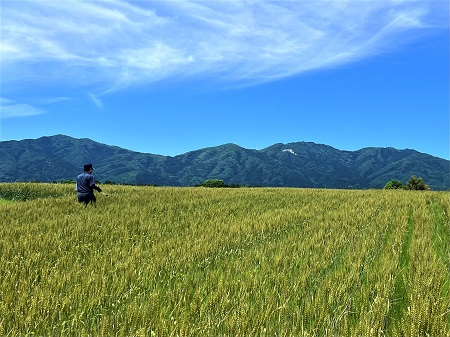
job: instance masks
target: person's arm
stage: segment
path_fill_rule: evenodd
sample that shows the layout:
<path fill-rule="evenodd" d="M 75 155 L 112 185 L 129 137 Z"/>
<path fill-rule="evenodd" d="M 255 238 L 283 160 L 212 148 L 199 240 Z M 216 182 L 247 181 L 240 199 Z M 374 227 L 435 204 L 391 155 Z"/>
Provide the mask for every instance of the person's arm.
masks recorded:
<path fill-rule="evenodd" d="M 94 190 L 94 189 L 98 191 L 98 192 L 102 192 L 101 188 L 95 185 L 95 180 L 93 175 L 92 178 L 92 179 L 90 183 L 90 187 Z"/>
<path fill-rule="evenodd" d="M 96 184 L 92 185 L 92 188 L 98 191 L 98 192 L 102 192 L 101 188 L 97 186 L 95 185 Z"/>

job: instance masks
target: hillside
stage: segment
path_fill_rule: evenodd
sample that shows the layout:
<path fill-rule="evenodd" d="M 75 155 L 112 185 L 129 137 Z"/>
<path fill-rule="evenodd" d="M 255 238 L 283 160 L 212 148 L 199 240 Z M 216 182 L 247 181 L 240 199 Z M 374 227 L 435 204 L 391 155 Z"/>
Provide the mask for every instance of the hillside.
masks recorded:
<path fill-rule="evenodd" d="M 78 139 L 61 135 L 35 139 L 0 142 L 0 182 L 23 181 L 38 181 L 47 182 L 67 180 L 74 180 L 85 162 L 93 162 L 96 169 L 95 176 L 101 182 L 111 181 L 119 183 L 164 185 L 169 186 L 192 186 L 203 182 L 208 179 L 221 179 L 230 184 L 258 186 L 268 186 L 361 189 L 372 188 L 381 188 L 390 180 L 396 179 L 405 183 L 413 175 L 420 177 L 434 190 L 450 190 L 450 161 L 412 150 L 399 150 L 392 148 L 366 148 L 355 151 L 341 151 L 330 146 L 306 142 L 273 145 L 261 150 L 246 149 L 234 144 L 228 144 L 196 150 L 173 157 L 135 152 L 118 147 L 103 144 L 87 139 Z"/>

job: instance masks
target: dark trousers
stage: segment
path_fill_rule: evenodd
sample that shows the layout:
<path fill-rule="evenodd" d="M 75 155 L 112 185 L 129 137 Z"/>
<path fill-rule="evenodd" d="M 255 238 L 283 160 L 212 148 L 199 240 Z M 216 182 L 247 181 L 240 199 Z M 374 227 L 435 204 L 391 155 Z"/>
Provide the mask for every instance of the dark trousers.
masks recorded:
<path fill-rule="evenodd" d="M 93 192 L 91 193 L 79 193 L 77 194 L 78 200 L 80 203 L 84 202 L 86 206 L 91 202 L 94 203 L 96 202 L 96 198 Z"/>

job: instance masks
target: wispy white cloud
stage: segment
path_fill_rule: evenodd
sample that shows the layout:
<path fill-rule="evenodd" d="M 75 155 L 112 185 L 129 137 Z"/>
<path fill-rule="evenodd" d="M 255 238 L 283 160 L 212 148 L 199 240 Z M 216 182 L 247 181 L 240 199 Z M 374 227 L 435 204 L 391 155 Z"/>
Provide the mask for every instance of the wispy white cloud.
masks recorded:
<path fill-rule="evenodd" d="M 69 97 L 40 97 L 36 98 L 28 99 L 26 103 L 14 100 L 4 97 L 0 97 L 0 118 L 2 119 L 20 117 L 26 117 L 38 115 L 46 113 L 47 111 L 46 109 L 38 106 L 44 105 L 53 104 L 67 101 L 72 99 Z"/>
<path fill-rule="evenodd" d="M 4 98 L 0 98 L 0 118 L 2 119 L 18 117 L 26 117 L 45 113 L 45 110 L 33 106 L 28 104 L 20 103 L 10 99 Z"/>
<path fill-rule="evenodd" d="M 67 97 L 40 97 L 42 98 L 33 99 L 33 103 L 38 104 L 51 104 L 69 101 L 73 98 Z"/>
<path fill-rule="evenodd" d="M 398 48 L 416 35 L 417 31 L 448 27 L 448 1 L 369 1 L 361 0 L 345 1 L 151 1 L 129 2 L 116 0 L 88 1 L 61 1 L 10 1 L 2 3 L 1 22 L 1 53 L 2 81 L 19 81 L 25 73 L 28 79 L 65 82 L 70 80 L 73 85 L 96 85 L 98 90 L 116 90 L 131 85 L 156 82 L 161 80 L 198 77 L 242 83 L 255 83 L 268 81 L 326 67 L 334 67 Z M 90 95 L 95 104 L 102 107 L 98 97 Z"/>
<path fill-rule="evenodd" d="M 88 95 L 92 101 L 97 107 L 98 108 L 101 110 L 103 110 L 103 102 L 95 95 L 91 93 L 88 93 Z"/>

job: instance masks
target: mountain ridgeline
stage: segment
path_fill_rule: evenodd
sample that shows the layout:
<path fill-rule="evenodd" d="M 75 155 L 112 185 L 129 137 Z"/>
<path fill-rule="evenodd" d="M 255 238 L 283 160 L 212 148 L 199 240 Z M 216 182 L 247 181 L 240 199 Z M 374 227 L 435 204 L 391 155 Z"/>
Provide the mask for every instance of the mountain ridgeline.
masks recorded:
<path fill-rule="evenodd" d="M 84 163 L 93 162 L 96 169 L 95 176 L 101 183 L 109 181 L 124 184 L 140 184 L 164 186 L 192 186 L 200 184 L 209 179 L 220 179 L 229 184 L 254 186 L 355 189 L 382 188 L 389 180 L 398 180 L 406 183 L 411 176 L 421 177 L 433 190 L 450 190 L 450 161 L 409 149 L 399 150 L 392 148 L 366 148 L 355 151 L 341 151 L 330 146 L 306 142 L 298 142 L 286 144 L 275 144 L 261 150 L 246 149 L 234 144 L 229 144 L 192 151 L 173 157 L 135 152 L 118 147 L 106 145 L 87 139 L 77 139 L 62 135 L 56 135 L 42 138 L 0 142 L 0 182 L 33 181 L 50 182 L 72 180 L 81 172 Z"/>

